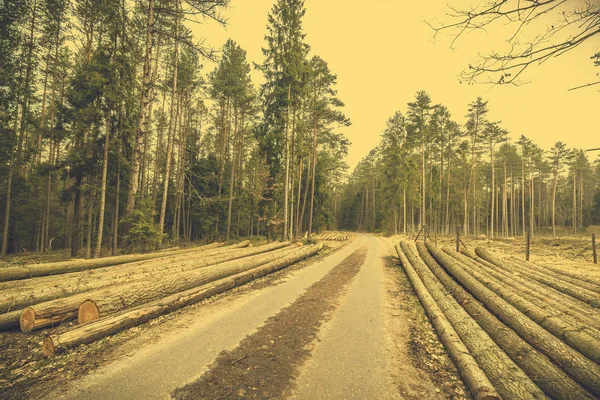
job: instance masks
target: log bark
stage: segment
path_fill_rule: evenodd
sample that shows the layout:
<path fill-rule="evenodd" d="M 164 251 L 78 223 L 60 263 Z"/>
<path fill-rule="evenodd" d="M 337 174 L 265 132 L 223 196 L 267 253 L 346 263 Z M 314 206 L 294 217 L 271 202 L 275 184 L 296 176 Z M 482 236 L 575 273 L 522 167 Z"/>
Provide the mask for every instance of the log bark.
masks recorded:
<path fill-rule="evenodd" d="M 445 270 L 500 320 L 512 329 L 531 345 L 546 355 L 591 393 L 596 396 L 600 396 L 600 366 L 586 357 L 546 330 L 520 311 L 477 280 L 466 271 L 459 266 L 457 262 L 430 243 L 426 243 L 427 249 L 436 260 L 443 266 Z"/>
<path fill-rule="evenodd" d="M 214 295 L 231 289 L 279 270 L 316 254 L 322 249 L 322 244 L 299 249 L 286 256 L 259 267 L 182 292 L 177 293 L 155 301 L 125 311 L 116 315 L 108 316 L 87 324 L 75 327 L 66 331 L 51 334 L 44 339 L 43 346 L 43 353 L 47 356 L 51 356 L 84 343 L 89 343 L 128 328 L 138 325 L 156 317 L 195 303 Z"/>
<path fill-rule="evenodd" d="M 503 323 L 470 294 L 449 275 L 443 269 L 431 255 L 423 243 L 417 243 L 417 248 L 420 256 L 432 272 L 454 298 L 469 314 L 527 375 L 535 380 L 536 384 L 550 397 L 554 399 L 572 400 L 581 399 L 591 399 L 595 398 L 570 377 L 549 358 L 532 346 L 514 331 Z"/>
<path fill-rule="evenodd" d="M 564 281 L 571 284 L 596 293 L 600 296 L 600 284 L 592 277 L 587 277 L 583 276 L 575 277 L 561 274 L 542 266 L 537 265 L 531 262 L 522 261 L 515 258 L 511 257 L 509 262 L 515 263 L 524 267 L 551 278 Z M 597 270 L 596 273 L 600 273 L 600 270 Z"/>
<path fill-rule="evenodd" d="M 61 262 L 42 264 L 37 264 L 20 267 L 10 267 L 0 269 L 0 281 L 16 280 L 81 271 L 139 261 L 179 254 L 205 250 L 221 246 L 223 246 L 223 243 L 215 243 L 203 246 L 169 252 L 136 254 L 100 258 L 91 260 L 73 260 Z"/>
<path fill-rule="evenodd" d="M 414 253 L 410 245 L 406 242 L 401 242 L 400 247 L 406 257 L 413 267 L 447 319 L 456 331 L 461 339 L 503 399 L 548 399 L 544 393 L 509 357 L 490 337 L 461 306 L 455 299 L 447 295 L 442 285 L 420 258 Z"/>
<path fill-rule="evenodd" d="M 584 288 L 549 276 L 549 275 L 535 271 L 521 268 L 519 272 L 528 277 L 537 281 L 587 303 L 595 307 L 600 307 L 600 294 L 591 291 Z M 505 269 L 509 268 L 506 261 L 502 261 L 495 257 L 487 250 L 480 247 L 476 249 L 476 253 L 482 258 L 496 265 L 501 268 Z"/>
<path fill-rule="evenodd" d="M 574 278 L 578 282 L 584 282 L 589 283 L 596 286 L 600 286 L 600 277 L 594 277 L 589 275 L 590 273 L 595 274 L 600 273 L 600 268 L 598 268 L 591 266 L 581 268 L 576 271 L 566 270 L 547 265 L 543 266 L 537 266 L 542 268 L 542 272 L 550 271 L 555 273 L 557 278 L 562 278 L 567 277 Z M 532 263 L 528 263 L 528 265 L 537 265 Z"/>
<path fill-rule="evenodd" d="M 600 363 L 600 340 L 581 329 L 581 325 L 572 323 L 568 321 L 559 313 L 548 311 L 535 305 L 518 294 L 509 286 L 500 282 L 492 277 L 481 273 L 468 264 L 460 262 L 456 262 L 458 266 L 469 273 L 477 280 L 493 291 L 499 296 L 550 332 L 581 353 L 596 363 Z"/>
<path fill-rule="evenodd" d="M 51 276 L 29 280 L 30 285 L 19 285 L 15 288 L 3 290 L 0 294 L 0 312 L 23 307 L 106 287 L 125 284 L 151 278 L 160 279 L 165 273 L 182 272 L 206 266 L 276 250 L 290 244 L 277 242 L 268 245 L 241 249 L 219 250 L 224 248 L 219 248 L 202 252 L 197 255 L 195 253 L 138 262 L 111 267 L 73 273 L 61 276 Z M 18 283 L 23 283 L 27 280 L 22 280 Z"/>
<path fill-rule="evenodd" d="M 126 308 L 132 307 L 175 293 L 217 280 L 255 267 L 266 263 L 295 251 L 295 248 L 288 248 L 281 250 L 275 251 L 246 258 L 242 260 L 234 260 L 186 272 L 167 274 L 159 279 L 151 278 L 123 285 L 96 290 L 42 303 L 29 307 L 33 312 L 23 313 L 21 317 L 20 326 L 25 327 L 24 332 L 46 328 L 55 324 L 55 320 L 49 317 L 55 309 L 64 310 L 70 310 L 69 319 L 73 319 L 78 316 L 78 309 L 82 303 L 88 306 L 87 300 L 92 300 L 97 306 L 99 310 L 97 314 L 102 317 Z M 60 319 L 65 322 L 66 316 Z M 84 323 L 90 321 L 78 321 Z"/>
<path fill-rule="evenodd" d="M 589 305 L 535 281 L 528 280 L 517 273 L 506 271 L 478 257 L 474 252 L 467 250 L 462 251 L 466 255 L 463 255 L 447 249 L 442 249 L 450 256 L 464 263 L 472 263 L 473 268 L 481 268 L 489 274 L 500 281 L 514 288 L 527 300 L 540 307 L 545 308 L 551 312 L 556 310 L 574 319 L 578 322 L 576 323 L 585 324 L 580 328 L 585 331 L 592 327 L 594 331 L 588 332 L 599 338 L 600 336 L 600 312 Z"/>
<path fill-rule="evenodd" d="M 11 311 L 1 314 L 0 315 L 0 331 L 6 331 L 19 328 L 19 320 L 22 310 L 17 310 Z"/>
<path fill-rule="evenodd" d="M 446 318 L 422 282 L 402 250 L 399 245 L 395 246 L 402 265 L 405 271 L 440 339 L 446 348 L 450 357 L 453 361 L 472 395 L 475 400 L 492 399 L 500 399 L 501 397 L 491 383 L 486 375 L 481 369 L 473 357 L 452 326 Z"/>

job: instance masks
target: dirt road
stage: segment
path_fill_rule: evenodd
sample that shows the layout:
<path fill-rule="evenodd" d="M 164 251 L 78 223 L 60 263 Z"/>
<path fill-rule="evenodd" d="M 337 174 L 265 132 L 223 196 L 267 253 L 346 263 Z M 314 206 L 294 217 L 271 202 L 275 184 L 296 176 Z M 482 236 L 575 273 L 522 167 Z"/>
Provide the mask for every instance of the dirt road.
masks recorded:
<path fill-rule="evenodd" d="M 67 399 L 178 399 L 219 398 L 370 399 L 421 398 L 443 398 L 435 378 L 413 355 L 413 340 L 425 342 L 415 327 L 414 304 L 404 305 L 404 296 L 410 296 L 402 287 L 402 277 L 386 258 L 391 254 L 391 243 L 385 239 L 365 235 L 359 237 L 347 246 L 320 261 L 289 273 L 285 278 L 261 288 L 237 295 L 224 296 L 217 301 L 193 309 L 162 325 L 160 336 L 151 330 L 140 332 L 128 356 L 107 363 L 97 371 L 70 384 L 68 388 L 48 397 Z M 444 366 L 448 361 L 442 360 L 435 363 Z"/>

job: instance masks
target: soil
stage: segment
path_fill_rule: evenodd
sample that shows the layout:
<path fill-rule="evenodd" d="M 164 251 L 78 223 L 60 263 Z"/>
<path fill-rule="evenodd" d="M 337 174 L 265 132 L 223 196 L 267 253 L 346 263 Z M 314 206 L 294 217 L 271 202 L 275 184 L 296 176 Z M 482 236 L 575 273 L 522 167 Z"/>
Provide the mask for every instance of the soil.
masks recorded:
<path fill-rule="evenodd" d="M 446 352 L 416 295 L 407 277 L 396 259 L 390 256 L 386 260 L 386 270 L 388 278 L 386 284 L 393 309 L 390 314 L 389 328 L 394 334 L 393 338 L 396 350 L 395 365 L 393 376 L 394 381 L 403 399 L 416 400 L 428 398 L 465 400 L 471 398 L 467 389 L 464 385 L 455 366 Z"/>
<path fill-rule="evenodd" d="M 338 303 L 338 299 L 363 265 L 367 253 L 367 249 L 358 249 L 330 271 L 325 277 L 308 288 L 305 293 L 276 315 L 268 319 L 264 325 L 255 333 L 246 337 L 235 350 L 222 352 L 208 371 L 199 380 L 176 391 L 173 395 L 176 399 L 195 399 L 199 398 L 226 399 L 249 398 L 282 398 L 289 390 L 301 364 L 310 356 L 309 344 L 315 339 L 321 325 L 330 318 Z"/>

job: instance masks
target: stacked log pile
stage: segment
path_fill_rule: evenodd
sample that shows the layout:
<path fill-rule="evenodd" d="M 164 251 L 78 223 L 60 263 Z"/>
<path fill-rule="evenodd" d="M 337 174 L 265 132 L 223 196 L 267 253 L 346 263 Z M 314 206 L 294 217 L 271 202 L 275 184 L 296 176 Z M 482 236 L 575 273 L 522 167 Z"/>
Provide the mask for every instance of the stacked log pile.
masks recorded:
<path fill-rule="evenodd" d="M 115 264 L 109 265 L 107 259 L 82 261 L 83 266 L 71 261 L 53 267 L 37 266 L 28 269 L 33 278 L 24 278 L 13 271 L 10 275 L 12 280 L 0 283 L 0 330 L 9 330 L 19 327 L 24 332 L 54 327 L 44 345 L 44 353 L 51 355 L 57 351 L 106 336 L 243 284 L 309 257 L 319 252 L 323 245 L 303 246 L 299 243 L 279 242 L 253 247 L 247 241 L 226 247 L 221 244 L 168 252 L 152 253 L 153 257 L 143 258 L 150 255 L 135 255 L 130 262 L 122 262 L 122 258 L 114 259 Z M 64 323 L 77 319 L 76 325 Z M 68 272 L 58 273 L 60 269 Z"/>
<path fill-rule="evenodd" d="M 317 240 L 326 241 L 346 241 L 351 239 L 355 236 L 351 233 L 345 232 L 326 232 L 311 236 Z"/>
<path fill-rule="evenodd" d="M 592 279 L 579 275 L 565 274 L 534 264 L 520 262 L 514 259 L 500 259 L 481 247 L 474 251 L 464 250 L 462 254 L 450 249 L 439 249 L 431 243 L 418 243 L 416 249 L 411 243 L 403 242 L 395 247 L 401 263 L 437 332 L 475 399 L 495 395 L 504 399 L 546 398 L 561 399 L 600 399 L 600 285 Z M 447 338 L 448 331 L 457 335 L 451 343 Z M 447 321 L 449 325 L 440 326 L 438 320 Z"/>

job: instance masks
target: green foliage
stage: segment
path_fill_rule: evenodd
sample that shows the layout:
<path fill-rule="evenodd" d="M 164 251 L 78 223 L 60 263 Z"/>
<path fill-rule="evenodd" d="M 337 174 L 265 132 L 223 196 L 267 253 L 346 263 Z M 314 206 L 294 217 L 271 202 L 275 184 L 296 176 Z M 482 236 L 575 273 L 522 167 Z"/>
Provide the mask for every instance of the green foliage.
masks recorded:
<path fill-rule="evenodd" d="M 154 218 L 155 212 L 152 204 L 147 201 L 140 201 L 138 206 L 130 216 L 125 217 L 121 220 L 121 224 L 130 226 L 129 233 L 122 238 L 128 245 L 125 250 L 128 252 L 144 252 L 151 251 L 157 248 L 162 238 L 167 236 L 161 233 L 158 224 L 154 222 Z"/>

